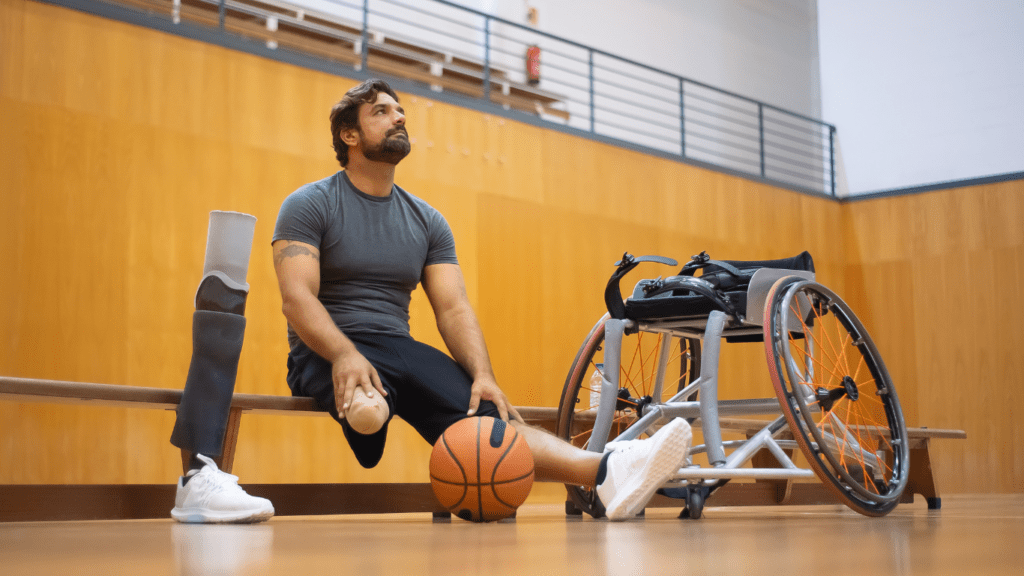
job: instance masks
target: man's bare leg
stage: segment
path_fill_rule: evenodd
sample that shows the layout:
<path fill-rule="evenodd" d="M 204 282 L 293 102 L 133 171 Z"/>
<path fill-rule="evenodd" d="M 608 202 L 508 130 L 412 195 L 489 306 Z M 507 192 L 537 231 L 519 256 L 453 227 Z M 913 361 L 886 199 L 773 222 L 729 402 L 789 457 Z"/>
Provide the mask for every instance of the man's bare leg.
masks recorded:
<path fill-rule="evenodd" d="M 530 448 L 533 455 L 535 468 L 535 477 L 537 481 L 557 482 L 585 486 L 594 486 L 603 454 L 582 450 L 539 428 L 513 421 L 512 424 L 520 431 Z"/>
<path fill-rule="evenodd" d="M 644 507 L 659 487 L 665 484 L 679 468 L 687 453 L 692 437 L 690 427 L 684 419 L 676 418 L 648 439 L 619 444 L 614 451 L 602 454 L 582 450 L 542 430 L 517 422 L 513 423 L 523 434 L 534 456 L 536 480 L 541 481 L 553 481 L 584 486 L 594 486 L 609 520 L 624 520 L 634 516 Z"/>

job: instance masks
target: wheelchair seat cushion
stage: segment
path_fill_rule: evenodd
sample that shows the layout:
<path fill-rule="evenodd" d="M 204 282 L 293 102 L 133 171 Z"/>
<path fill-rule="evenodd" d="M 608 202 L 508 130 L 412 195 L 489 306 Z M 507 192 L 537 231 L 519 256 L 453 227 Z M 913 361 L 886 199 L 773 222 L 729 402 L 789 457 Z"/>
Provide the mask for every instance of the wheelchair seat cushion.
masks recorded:
<path fill-rule="evenodd" d="M 659 297 L 635 299 L 631 297 L 625 301 L 626 317 L 633 320 L 674 319 L 705 318 L 713 311 L 718 310 L 729 313 L 711 299 L 701 295 L 666 295 Z M 745 311 L 747 300 L 747 290 L 725 292 L 736 310 Z"/>

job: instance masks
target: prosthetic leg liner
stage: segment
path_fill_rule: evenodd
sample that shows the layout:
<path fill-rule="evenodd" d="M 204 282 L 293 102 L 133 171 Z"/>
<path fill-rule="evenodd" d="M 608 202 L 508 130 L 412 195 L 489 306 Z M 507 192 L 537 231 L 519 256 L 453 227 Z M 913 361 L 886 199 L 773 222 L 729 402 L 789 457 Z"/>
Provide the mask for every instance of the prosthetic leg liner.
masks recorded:
<path fill-rule="evenodd" d="M 230 280 L 225 282 L 235 288 L 240 288 L 248 293 L 250 287 L 246 281 L 248 265 L 253 241 L 256 217 L 243 213 L 220 211 L 212 211 L 210 216 L 204 268 L 204 278 L 212 273 L 220 272 Z"/>
<path fill-rule="evenodd" d="M 221 455 L 244 335 L 246 321 L 243 316 L 229 313 L 199 310 L 193 315 L 193 354 L 181 402 L 177 409 L 177 417 L 171 440 L 172 444 L 183 449 L 213 457 Z"/>

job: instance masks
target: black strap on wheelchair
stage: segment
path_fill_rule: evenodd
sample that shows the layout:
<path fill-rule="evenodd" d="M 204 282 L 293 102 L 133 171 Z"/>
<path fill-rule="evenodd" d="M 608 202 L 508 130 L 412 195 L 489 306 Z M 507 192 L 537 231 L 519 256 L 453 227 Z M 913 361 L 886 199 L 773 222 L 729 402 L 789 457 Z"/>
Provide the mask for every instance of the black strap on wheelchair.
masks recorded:
<path fill-rule="evenodd" d="M 653 297 L 665 292 L 683 290 L 706 297 L 722 310 L 733 317 L 738 322 L 742 322 L 743 318 L 728 295 L 706 280 L 690 276 L 673 276 L 663 280 L 659 279 L 643 287 L 645 297 Z"/>
<path fill-rule="evenodd" d="M 681 270 L 680 275 L 689 276 L 693 276 L 697 270 L 712 265 L 717 266 L 721 268 L 738 279 L 746 277 L 749 278 L 751 274 L 743 272 L 731 264 L 723 261 L 712 260 L 705 250 L 699 254 L 691 257 L 691 261 L 686 264 Z"/>
<path fill-rule="evenodd" d="M 621 294 L 619 282 L 624 276 L 642 262 L 655 262 L 675 267 L 679 263 L 674 259 L 652 255 L 636 257 L 626 252 L 620 261 L 614 263 L 618 267 L 611 277 L 606 287 L 605 294 L 605 302 L 611 317 L 617 319 L 626 319 L 625 306 Z"/>
<path fill-rule="evenodd" d="M 757 266 L 740 269 L 733 263 L 711 259 L 706 252 L 702 252 L 691 259 L 680 272 L 680 276 L 693 276 L 698 269 L 704 269 L 703 274 L 700 278 L 708 282 L 722 293 L 746 290 L 756 270 L 770 262 L 749 262 Z"/>

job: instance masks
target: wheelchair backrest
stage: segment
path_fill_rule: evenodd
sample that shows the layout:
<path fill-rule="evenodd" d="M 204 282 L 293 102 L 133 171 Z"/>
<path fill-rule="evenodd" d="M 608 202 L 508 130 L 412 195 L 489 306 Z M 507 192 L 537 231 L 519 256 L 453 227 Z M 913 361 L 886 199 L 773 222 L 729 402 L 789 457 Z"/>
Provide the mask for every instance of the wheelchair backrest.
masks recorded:
<path fill-rule="evenodd" d="M 776 281 L 786 276 L 798 276 L 807 280 L 814 281 L 815 275 L 813 271 L 775 269 L 771 268 L 761 268 L 755 272 L 747 289 L 747 304 L 744 324 L 762 326 L 765 302 L 769 292 Z M 792 331 L 802 331 L 797 317 L 791 315 L 788 328 Z M 800 309 L 809 310 L 809 305 L 804 301 Z"/>

